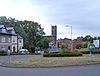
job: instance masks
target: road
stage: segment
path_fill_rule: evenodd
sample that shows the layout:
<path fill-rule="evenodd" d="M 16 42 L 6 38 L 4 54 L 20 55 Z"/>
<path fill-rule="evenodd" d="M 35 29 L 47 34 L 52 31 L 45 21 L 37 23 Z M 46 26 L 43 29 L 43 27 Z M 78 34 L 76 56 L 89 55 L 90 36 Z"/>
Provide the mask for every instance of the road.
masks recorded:
<path fill-rule="evenodd" d="M 0 67 L 0 76 L 100 76 L 100 64 L 96 65 L 79 66 L 65 67 L 55 68 L 12 68 Z"/>
<path fill-rule="evenodd" d="M 0 62 L 4 62 L 9 61 L 10 58 L 12 61 L 17 60 L 21 60 L 26 59 L 30 57 L 32 57 L 32 55 L 13 55 L 9 56 L 0 56 Z"/>

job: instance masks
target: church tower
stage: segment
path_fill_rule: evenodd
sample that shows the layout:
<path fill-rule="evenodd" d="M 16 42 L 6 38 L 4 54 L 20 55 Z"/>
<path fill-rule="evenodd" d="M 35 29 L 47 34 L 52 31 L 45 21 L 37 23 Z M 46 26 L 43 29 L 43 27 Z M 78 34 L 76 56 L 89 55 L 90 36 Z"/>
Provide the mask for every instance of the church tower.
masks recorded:
<path fill-rule="evenodd" d="M 57 36 L 57 26 L 56 25 L 51 27 L 53 28 L 50 30 L 52 30 L 52 34 L 50 35 L 55 36 Z"/>
<path fill-rule="evenodd" d="M 51 34 L 54 38 L 55 45 L 56 45 L 57 35 L 57 26 L 55 25 L 56 26 L 52 26 L 51 33 L 53 34 Z"/>

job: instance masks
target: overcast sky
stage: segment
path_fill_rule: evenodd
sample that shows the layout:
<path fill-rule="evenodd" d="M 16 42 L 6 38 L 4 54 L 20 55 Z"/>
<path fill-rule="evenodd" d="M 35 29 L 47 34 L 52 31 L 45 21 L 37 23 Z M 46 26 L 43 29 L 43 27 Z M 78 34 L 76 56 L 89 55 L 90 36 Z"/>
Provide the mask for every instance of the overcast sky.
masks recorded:
<path fill-rule="evenodd" d="M 73 36 L 73 38 L 76 38 L 78 36 L 83 36 L 91 34 L 89 35 L 94 36 L 100 36 L 100 18 L 100 0 L 0 0 L 0 16 L 4 16 L 11 17 L 15 18 L 19 20 L 32 20 L 37 22 L 41 24 L 45 31 L 46 35 L 50 35 L 51 33 L 51 25 L 57 25 L 58 33 L 58 38 L 63 38 L 65 37 L 70 38 L 70 27 L 65 27 L 65 25 L 67 25 L 72 26 Z"/>

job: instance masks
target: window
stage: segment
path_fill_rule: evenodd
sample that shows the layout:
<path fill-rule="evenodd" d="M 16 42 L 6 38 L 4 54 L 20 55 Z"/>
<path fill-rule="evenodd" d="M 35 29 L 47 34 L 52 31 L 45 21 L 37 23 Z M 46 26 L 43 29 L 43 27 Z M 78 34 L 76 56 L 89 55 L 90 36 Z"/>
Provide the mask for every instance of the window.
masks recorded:
<path fill-rule="evenodd" d="M 15 42 L 15 38 L 13 38 L 13 42 Z"/>
<path fill-rule="evenodd" d="M 5 37 L 2 37 L 1 42 L 5 42 Z"/>
<path fill-rule="evenodd" d="M 6 49 L 3 45 L 1 48 L 2 51 L 6 51 Z"/>
<path fill-rule="evenodd" d="M 21 40 L 18 41 L 21 43 Z"/>
<path fill-rule="evenodd" d="M 10 38 L 8 38 L 8 42 L 11 42 Z"/>

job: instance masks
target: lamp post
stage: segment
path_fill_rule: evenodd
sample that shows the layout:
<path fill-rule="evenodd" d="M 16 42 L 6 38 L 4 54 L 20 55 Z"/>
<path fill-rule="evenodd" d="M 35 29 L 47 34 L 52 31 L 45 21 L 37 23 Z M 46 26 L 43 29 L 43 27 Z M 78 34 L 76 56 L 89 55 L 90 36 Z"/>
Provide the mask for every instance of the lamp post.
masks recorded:
<path fill-rule="evenodd" d="M 71 52 L 73 52 L 73 45 L 72 34 L 72 26 L 68 25 L 65 25 L 65 27 L 70 27 L 71 29 Z"/>

